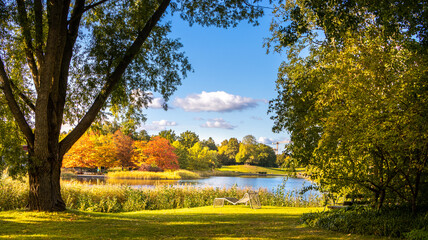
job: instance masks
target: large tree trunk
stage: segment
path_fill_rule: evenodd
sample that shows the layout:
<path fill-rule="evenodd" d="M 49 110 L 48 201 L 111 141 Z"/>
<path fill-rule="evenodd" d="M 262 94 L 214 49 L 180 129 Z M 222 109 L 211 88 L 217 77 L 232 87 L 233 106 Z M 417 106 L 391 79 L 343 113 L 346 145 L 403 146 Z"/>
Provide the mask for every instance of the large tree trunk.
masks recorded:
<path fill-rule="evenodd" d="M 29 184 L 30 188 L 29 195 L 29 210 L 46 211 L 62 211 L 66 209 L 65 204 L 61 196 L 60 183 L 61 159 L 55 159 L 54 157 L 50 157 L 46 159 L 41 159 L 30 155 L 30 159 L 31 165 L 29 169 Z"/>

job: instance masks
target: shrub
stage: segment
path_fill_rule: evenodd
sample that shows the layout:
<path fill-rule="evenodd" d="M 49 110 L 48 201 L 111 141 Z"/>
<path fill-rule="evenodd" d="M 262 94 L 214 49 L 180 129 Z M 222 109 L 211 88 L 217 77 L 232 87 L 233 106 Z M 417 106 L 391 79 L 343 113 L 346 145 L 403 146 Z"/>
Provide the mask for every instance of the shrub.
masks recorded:
<path fill-rule="evenodd" d="M 163 172 L 164 170 L 156 166 L 153 166 L 148 164 L 142 163 L 138 170 L 138 171 L 155 172 Z"/>
<path fill-rule="evenodd" d="M 424 236 L 427 231 L 422 230 L 428 223 L 427 219 L 428 213 L 424 214 L 414 215 L 407 209 L 398 207 L 392 208 L 387 208 L 380 211 L 367 206 L 367 207 L 358 206 L 353 208 L 334 210 L 316 213 L 303 214 L 302 221 L 312 227 L 319 227 L 325 229 L 347 233 L 394 237 L 402 237 L 407 236 L 413 239 L 420 239 L 416 237 Z M 428 238 L 420 238 L 424 240 Z"/>

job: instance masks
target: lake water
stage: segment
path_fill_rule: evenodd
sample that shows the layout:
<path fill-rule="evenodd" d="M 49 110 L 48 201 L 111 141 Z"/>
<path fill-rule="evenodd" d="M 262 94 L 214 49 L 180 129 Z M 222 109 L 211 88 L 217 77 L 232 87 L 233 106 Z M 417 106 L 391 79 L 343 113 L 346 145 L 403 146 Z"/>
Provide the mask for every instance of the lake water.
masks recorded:
<path fill-rule="evenodd" d="M 234 186 L 241 188 L 251 188 L 255 190 L 262 188 L 272 191 L 284 183 L 284 177 L 279 176 L 273 177 L 244 177 L 216 176 L 206 178 L 193 180 L 146 180 L 124 179 L 95 178 L 93 177 L 80 177 L 76 178 L 78 181 L 90 184 L 116 184 L 127 185 L 138 188 L 151 187 L 162 185 L 168 185 L 177 187 L 189 185 L 199 187 L 230 188 Z M 313 183 L 305 179 L 295 178 L 288 178 L 285 184 L 285 191 L 299 191 L 304 187 L 310 186 Z"/>

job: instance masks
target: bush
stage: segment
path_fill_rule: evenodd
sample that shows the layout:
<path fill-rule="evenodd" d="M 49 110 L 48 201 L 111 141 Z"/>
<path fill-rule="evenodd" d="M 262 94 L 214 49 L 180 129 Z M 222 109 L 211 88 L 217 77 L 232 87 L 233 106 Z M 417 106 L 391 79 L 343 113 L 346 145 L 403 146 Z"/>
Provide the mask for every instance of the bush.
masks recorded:
<path fill-rule="evenodd" d="M 402 237 L 406 236 L 412 239 L 418 239 L 419 236 L 423 236 L 419 239 L 426 239 L 428 238 L 422 238 L 426 232 L 418 229 L 423 229 L 428 223 L 428 213 L 416 215 L 412 215 L 408 209 L 396 207 L 394 208 L 387 208 L 380 211 L 374 209 L 370 207 L 364 207 L 360 206 L 355 208 L 334 210 L 316 213 L 303 214 L 302 221 L 312 227 L 319 227 L 325 229 L 347 233 L 369 235 L 393 237 Z"/>
<path fill-rule="evenodd" d="M 156 172 L 163 172 L 164 170 L 156 166 L 153 166 L 148 164 L 142 163 L 138 170 L 139 171 Z"/>

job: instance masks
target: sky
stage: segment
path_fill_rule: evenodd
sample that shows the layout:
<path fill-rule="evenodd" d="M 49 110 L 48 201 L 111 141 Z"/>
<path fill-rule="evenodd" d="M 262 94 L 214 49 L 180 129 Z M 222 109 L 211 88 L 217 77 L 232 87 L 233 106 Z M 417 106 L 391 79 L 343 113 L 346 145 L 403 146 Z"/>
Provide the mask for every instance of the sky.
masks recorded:
<path fill-rule="evenodd" d="M 188 130 L 195 132 L 201 140 L 212 137 L 218 145 L 224 140 L 234 137 L 240 140 L 247 135 L 252 135 L 260 142 L 276 148 L 275 142 L 289 140 L 289 134 L 285 132 L 278 134 L 272 132 L 273 122 L 268 114 L 268 102 L 276 97 L 275 84 L 278 68 L 285 57 L 275 53 L 266 54 L 266 48 L 263 47 L 264 39 L 270 36 L 269 27 L 272 15 L 267 14 L 260 21 L 260 25 L 255 27 L 242 21 L 236 28 L 225 29 L 213 27 L 202 27 L 196 24 L 192 26 L 175 16 L 169 18 L 172 24 L 172 32 L 170 36 L 174 38 L 179 38 L 183 46 L 182 50 L 189 59 L 194 71 L 189 73 L 167 103 L 170 108 L 166 111 L 161 108 L 162 100 L 155 93 L 153 102 L 145 112 L 148 121 L 139 128 L 147 130 L 150 135 L 156 134 L 162 130 L 173 129 L 177 135 Z"/>

